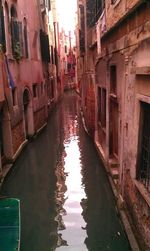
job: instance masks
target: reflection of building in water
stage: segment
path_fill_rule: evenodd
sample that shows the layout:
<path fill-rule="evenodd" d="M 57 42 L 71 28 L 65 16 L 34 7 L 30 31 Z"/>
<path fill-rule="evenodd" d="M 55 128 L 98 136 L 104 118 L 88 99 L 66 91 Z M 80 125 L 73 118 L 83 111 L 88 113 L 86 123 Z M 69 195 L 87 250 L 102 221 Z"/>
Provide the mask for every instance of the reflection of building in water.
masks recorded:
<path fill-rule="evenodd" d="M 65 193 L 67 189 L 66 184 L 65 186 L 66 175 L 67 175 L 64 171 L 64 162 L 65 152 L 64 150 L 62 155 L 61 155 L 59 160 L 58 160 L 55 172 L 56 178 L 57 176 L 56 190 L 55 194 L 56 198 L 56 211 L 57 213 L 55 217 L 55 221 L 57 222 L 57 231 L 61 231 L 65 229 L 66 229 L 62 216 L 64 216 L 66 213 L 65 209 L 63 207 L 64 204 L 66 199 L 65 197 Z M 67 246 L 67 241 L 62 239 L 62 234 L 58 233 L 57 236 L 57 247 L 63 246 Z"/>
<path fill-rule="evenodd" d="M 77 111 L 78 109 L 77 108 L 79 104 L 78 105 L 78 100 L 77 100 L 75 95 L 73 92 L 72 95 L 70 97 L 70 104 L 71 104 L 68 108 L 68 105 L 65 110 L 64 123 L 65 124 L 64 133 L 65 140 L 67 141 L 73 138 L 73 137 L 78 135 L 78 123 L 77 118 L 78 120 L 77 114 L 78 116 Z M 74 102 L 71 101 L 74 100 Z M 73 113 L 74 115 L 74 116 L 72 115 Z"/>
<path fill-rule="evenodd" d="M 65 182 L 64 165 L 64 159 L 65 155 L 63 143 L 64 139 L 64 131 L 62 126 L 59 131 L 59 134 L 56 140 L 57 140 L 56 145 L 57 145 L 56 154 L 56 158 L 55 169 L 53 170 L 51 183 L 52 190 L 50 193 L 50 204 L 51 202 L 50 211 L 50 251 L 55 251 L 57 247 L 67 245 L 67 241 L 63 240 L 59 231 L 65 229 L 65 226 L 62 217 L 65 213 L 65 211 L 63 207 L 65 201 L 64 194 L 66 190 Z M 56 124 L 59 125 L 64 124 L 64 112 L 62 108 L 61 106 L 59 116 L 57 116 L 57 119 Z"/>
<path fill-rule="evenodd" d="M 50 245 L 51 243 L 50 251 L 52 251 L 56 250 L 57 247 L 63 246 L 67 246 L 67 241 L 62 239 L 62 235 L 58 232 L 65 229 L 65 225 L 63 221 L 62 216 L 66 214 L 66 212 L 63 206 L 65 202 L 65 198 L 64 195 L 67 189 L 65 183 L 66 178 L 66 174 L 64 172 L 64 159 L 65 151 L 61 156 L 61 152 L 63 152 L 63 145 L 59 145 L 58 154 L 59 156 L 58 160 L 56 164 L 56 168 L 54 171 L 55 183 L 53 191 L 53 194 L 51 194 L 51 198 L 50 199 L 51 203 L 50 220 L 50 230 L 51 228 L 50 235 Z"/>

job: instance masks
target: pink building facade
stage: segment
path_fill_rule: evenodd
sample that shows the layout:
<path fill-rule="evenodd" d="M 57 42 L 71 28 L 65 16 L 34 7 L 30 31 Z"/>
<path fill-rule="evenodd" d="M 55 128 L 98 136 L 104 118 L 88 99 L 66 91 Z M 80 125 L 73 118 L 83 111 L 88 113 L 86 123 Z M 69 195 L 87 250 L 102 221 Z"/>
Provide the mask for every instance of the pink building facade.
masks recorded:
<path fill-rule="evenodd" d="M 48 114 L 52 107 L 57 101 L 62 93 L 59 90 L 59 83 L 55 64 L 53 60 L 57 53 L 56 48 L 58 42 L 51 39 L 47 23 L 49 13 L 52 12 L 50 1 L 46 2 L 35 0 L 29 2 L 21 0 L 19 1 L 7 0 L 9 1 L 0 1 L 0 23 L 1 27 L 0 36 L 0 51 L 1 55 L 0 62 L 1 79 L 0 84 L 0 135 L 1 155 L 0 162 L 2 167 L 1 172 L 5 165 L 14 161 L 30 137 L 32 137 L 39 132 L 42 128 L 46 126 Z M 51 19 L 54 17 L 51 14 Z"/>

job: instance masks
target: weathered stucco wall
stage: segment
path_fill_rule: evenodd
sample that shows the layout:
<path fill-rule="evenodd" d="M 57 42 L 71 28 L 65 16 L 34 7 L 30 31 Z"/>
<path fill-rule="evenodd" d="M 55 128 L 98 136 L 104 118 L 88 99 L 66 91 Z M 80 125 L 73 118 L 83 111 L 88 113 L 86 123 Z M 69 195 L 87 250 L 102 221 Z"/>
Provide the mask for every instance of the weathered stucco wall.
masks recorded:
<path fill-rule="evenodd" d="M 85 120 L 85 123 L 88 131 L 91 136 L 94 136 L 95 126 L 95 74 L 91 72 L 87 72 L 85 76 L 84 89 L 82 86 L 82 107 Z"/>
<path fill-rule="evenodd" d="M 125 130 L 123 142 L 124 142 L 123 153 L 124 175 L 124 182 L 125 196 L 128 207 L 139 231 L 143 237 L 146 243 L 150 248 L 150 211 L 149 194 L 145 186 L 141 182 L 137 181 L 137 177 L 138 149 L 139 136 L 140 116 L 140 102 L 143 101 L 150 104 L 150 88 L 149 84 L 150 80 L 150 76 L 148 74 L 140 75 L 136 74 L 136 69 L 144 69 L 142 68 L 150 66 L 150 39 L 146 39 L 135 49 L 131 52 L 129 52 L 128 71 L 126 82 L 125 111 L 125 117 L 124 124 L 126 129 Z"/>
<path fill-rule="evenodd" d="M 107 30 L 108 30 L 113 26 L 132 8 L 140 1 L 138 0 L 117 0 L 116 3 L 112 4 L 111 5 L 111 0 L 107 0 L 109 1 L 106 1 L 106 22 Z"/>
<path fill-rule="evenodd" d="M 123 120 L 122 115 L 123 117 L 124 107 L 124 99 L 125 77 L 125 60 L 124 55 L 119 52 L 115 53 L 100 59 L 97 64 L 96 67 L 96 120 L 96 128 L 98 132 L 99 142 L 103 148 L 104 152 L 107 162 L 109 161 L 109 126 L 110 116 L 109 118 L 110 110 L 109 104 L 110 102 L 110 72 L 110 68 L 112 65 L 116 65 L 117 69 L 117 80 L 116 78 L 117 88 L 116 92 L 118 107 L 118 134 L 119 142 L 118 140 L 119 147 L 119 151 L 118 156 L 120 160 L 121 156 L 121 152 L 120 154 L 121 146 L 121 135 L 123 123 L 122 122 Z M 98 112 L 99 108 L 98 99 L 98 89 L 99 87 L 107 89 L 106 90 L 106 128 L 105 135 L 102 133 L 98 124 Z"/>
<path fill-rule="evenodd" d="M 150 11 L 150 2 L 144 2 L 131 14 L 126 16 L 126 19 L 108 33 L 104 34 L 101 40 L 101 46 L 102 50 L 99 61 L 96 66 L 96 80 L 97 86 L 107 87 L 107 103 L 106 148 L 105 158 L 109 158 L 108 152 L 109 146 L 109 96 L 110 81 L 109 76 L 109 68 L 111 64 L 116 64 L 118 73 L 117 74 L 117 93 L 119 105 L 118 125 L 119 141 L 118 147 L 119 153 L 119 178 L 120 190 L 126 202 L 134 223 L 138 232 L 143 237 L 144 243 L 141 243 L 144 251 L 148 247 L 150 247 L 150 200 L 149 193 L 142 183 L 137 180 L 137 161 L 139 136 L 140 102 L 142 101 L 150 104 L 150 51 L 150 19 L 149 15 Z M 114 26 L 117 21 L 140 1 L 116 1 L 116 5 L 114 7 L 109 3 L 112 1 L 107 1 L 106 8 L 107 28 Z M 98 108 L 96 99 L 96 123 L 97 121 L 97 114 Z M 100 137 L 98 142 L 102 143 L 102 137 Z M 108 159 L 104 160 L 108 163 Z M 96 131 L 98 126 L 96 124 Z"/>
<path fill-rule="evenodd" d="M 46 118 L 45 113 L 45 109 L 43 108 L 38 111 L 34 113 L 34 119 L 35 131 L 38 131 L 46 122 L 45 116 Z"/>
<path fill-rule="evenodd" d="M 20 121 L 12 130 L 12 135 L 13 151 L 14 155 L 22 143 L 23 142 L 25 141 L 25 138 L 23 125 L 23 121 Z"/>

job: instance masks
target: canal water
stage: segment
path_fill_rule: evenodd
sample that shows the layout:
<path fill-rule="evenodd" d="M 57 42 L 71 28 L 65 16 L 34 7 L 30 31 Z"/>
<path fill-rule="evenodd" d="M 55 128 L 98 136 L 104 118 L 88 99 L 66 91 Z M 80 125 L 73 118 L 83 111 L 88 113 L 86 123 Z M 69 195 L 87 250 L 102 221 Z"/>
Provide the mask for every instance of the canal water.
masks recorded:
<path fill-rule="evenodd" d="M 13 197 L 19 198 L 21 202 L 21 251 L 99 251 L 126 251 L 130 250 L 129 244 L 127 239 L 121 222 L 117 214 L 114 197 L 112 192 L 102 163 L 99 158 L 92 140 L 88 137 L 83 128 L 80 116 L 80 109 L 78 97 L 74 92 L 64 93 L 64 98 L 58 105 L 51 115 L 47 127 L 38 137 L 28 144 L 16 162 L 12 170 L 7 177 L 2 187 L 1 194 Z"/>

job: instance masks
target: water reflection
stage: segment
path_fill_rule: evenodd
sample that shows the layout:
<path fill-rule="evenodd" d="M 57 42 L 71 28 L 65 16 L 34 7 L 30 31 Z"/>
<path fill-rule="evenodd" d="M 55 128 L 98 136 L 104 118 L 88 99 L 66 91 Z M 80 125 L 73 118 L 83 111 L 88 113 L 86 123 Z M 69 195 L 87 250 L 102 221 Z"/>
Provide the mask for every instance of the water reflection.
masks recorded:
<path fill-rule="evenodd" d="M 58 241 L 57 250 L 87 250 L 86 246 L 84 243 L 86 236 L 85 226 L 85 222 L 82 215 L 82 208 L 80 204 L 81 200 L 86 197 L 85 196 L 84 188 L 82 187 L 82 183 L 81 166 L 82 168 L 81 159 L 79 146 L 79 142 L 78 129 L 79 131 L 77 116 L 75 111 L 74 115 L 70 109 L 65 109 L 65 114 L 64 121 L 65 125 L 64 130 L 64 149 L 62 155 L 62 161 L 64 164 L 61 169 L 56 168 L 57 184 L 57 198 L 61 198 L 61 206 L 59 216 L 59 224 L 64 227 L 58 229 L 58 237 L 59 235 Z M 76 104 L 72 109 L 77 109 Z"/>
<path fill-rule="evenodd" d="M 21 220 L 22 224 L 21 243 L 21 251 L 83 251 L 87 250 L 92 251 L 103 251 L 108 250 L 115 251 L 119 250 L 124 251 L 130 250 L 124 231 L 116 213 L 114 200 L 105 171 L 92 142 L 84 132 L 80 118 L 79 105 L 77 96 L 73 93 L 68 93 L 51 116 L 47 129 L 35 140 L 28 145 L 14 165 L 14 169 L 5 181 L 3 185 L 2 194 L 14 197 L 18 197 L 21 201 Z"/>

